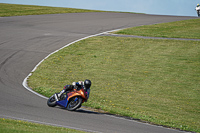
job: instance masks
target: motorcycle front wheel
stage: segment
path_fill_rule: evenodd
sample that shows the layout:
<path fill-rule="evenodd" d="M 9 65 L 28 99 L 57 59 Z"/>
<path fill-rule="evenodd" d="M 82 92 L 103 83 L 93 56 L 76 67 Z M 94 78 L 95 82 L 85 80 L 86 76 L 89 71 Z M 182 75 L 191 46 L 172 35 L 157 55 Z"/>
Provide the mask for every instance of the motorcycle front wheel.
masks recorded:
<path fill-rule="evenodd" d="M 82 102 L 82 98 L 80 97 L 74 97 L 70 99 L 68 105 L 67 106 L 67 110 L 72 111 L 76 110 L 77 109 L 81 106 Z"/>
<path fill-rule="evenodd" d="M 56 100 L 54 95 L 52 95 L 47 101 L 47 105 L 50 107 L 55 107 L 56 105 Z"/>

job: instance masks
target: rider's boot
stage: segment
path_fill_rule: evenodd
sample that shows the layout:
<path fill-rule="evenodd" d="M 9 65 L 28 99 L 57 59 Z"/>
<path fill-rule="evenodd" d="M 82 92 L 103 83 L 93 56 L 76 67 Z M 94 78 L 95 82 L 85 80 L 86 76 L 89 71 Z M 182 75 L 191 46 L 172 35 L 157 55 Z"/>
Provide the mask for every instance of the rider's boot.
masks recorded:
<path fill-rule="evenodd" d="M 58 96 L 60 99 L 60 97 L 65 91 L 66 90 L 62 90 L 59 94 L 58 92 Z"/>
<path fill-rule="evenodd" d="M 57 102 L 58 100 L 59 102 L 61 95 L 66 91 L 64 90 L 63 90 L 59 93 L 55 93 L 54 96 Z"/>

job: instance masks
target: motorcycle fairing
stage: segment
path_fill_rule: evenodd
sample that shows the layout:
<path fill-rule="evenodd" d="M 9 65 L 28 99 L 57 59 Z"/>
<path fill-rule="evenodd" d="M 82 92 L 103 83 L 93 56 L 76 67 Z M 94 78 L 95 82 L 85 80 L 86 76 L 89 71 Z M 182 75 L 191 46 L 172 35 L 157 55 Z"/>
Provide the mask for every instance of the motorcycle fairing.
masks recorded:
<path fill-rule="evenodd" d="M 76 90 L 69 93 L 67 95 L 68 100 L 73 97 L 77 96 L 81 96 L 83 99 L 87 99 L 85 93 L 83 92 L 86 92 L 82 89 L 78 91 Z"/>
<path fill-rule="evenodd" d="M 67 96 L 64 100 L 60 101 L 57 101 L 56 104 L 58 105 L 66 108 L 68 103 L 68 94 Z"/>
<path fill-rule="evenodd" d="M 57 101 L 56 104 L 58 105 L 66 108 L 70 99 L 70 98 L 78 96 L 83 96 L 81 97 L 85 99 L 83 100 L 87 99 L 87 98 L 84 93 L 83 89 L 80 89 L 83 91 L 73 91 L 67 94 L 66 98 L 65 99 L 61 101 Z M 77 99 L 76 97 L 75 102 Z"/>

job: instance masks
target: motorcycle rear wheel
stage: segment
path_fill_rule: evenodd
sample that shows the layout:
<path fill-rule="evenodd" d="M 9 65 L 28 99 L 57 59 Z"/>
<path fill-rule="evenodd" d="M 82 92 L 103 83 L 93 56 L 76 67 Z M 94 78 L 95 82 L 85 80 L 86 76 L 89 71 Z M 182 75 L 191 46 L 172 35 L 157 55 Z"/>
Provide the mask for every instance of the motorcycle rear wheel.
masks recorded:
<path fill-rule="evenodd" d="M 67 110 L 72 111 L 74 111 L 80 107 L 81 107 L 82 102 L 82 98 L 80 97 L 74 97 L 70 99 L 68 105 L 67 106 Z M 74 100 L 77 99 L 76 101 Z"/>
<path fill-rule="evenodd" d="M 47 101 L 47 105 L 50 107 L 55 107 L 56 106 L 56 102 L 55 97 L 53 94 Z"/>

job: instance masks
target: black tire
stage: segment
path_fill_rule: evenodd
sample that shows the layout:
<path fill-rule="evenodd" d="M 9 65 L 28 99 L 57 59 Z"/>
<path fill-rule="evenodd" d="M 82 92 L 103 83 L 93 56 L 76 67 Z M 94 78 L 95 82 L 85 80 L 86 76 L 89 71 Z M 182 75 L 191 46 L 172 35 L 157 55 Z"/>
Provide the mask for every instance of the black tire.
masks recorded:
<path fill-rule="evenodd" d="M 74 111 L 80 107 L 81 107 L 82 102 L 82 98 L 81 97 L 72 97 L 69 101 L 68 105 L 67 106 L 67 110 L 72 111 Z M 74 100 L 77 98 L 78 98 L 76 101 Z"/>
<path fill-rule="evenodd" d="M 56 105 L 56 101 L 54 95 L 52 95 L 47 101 L 47 105 L 50 107 L 55 107 Z"/>

